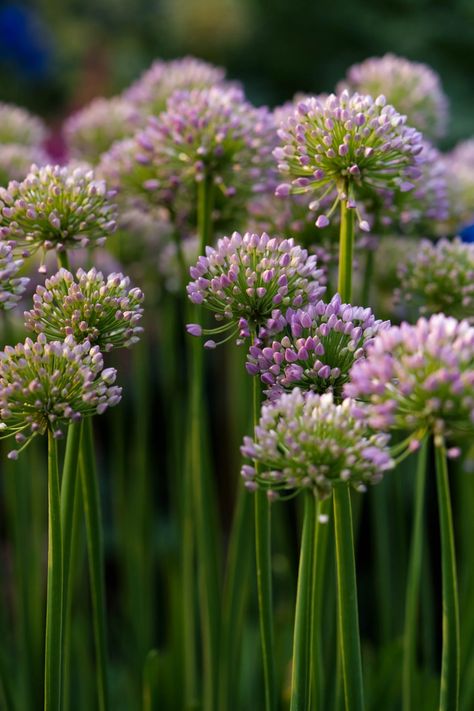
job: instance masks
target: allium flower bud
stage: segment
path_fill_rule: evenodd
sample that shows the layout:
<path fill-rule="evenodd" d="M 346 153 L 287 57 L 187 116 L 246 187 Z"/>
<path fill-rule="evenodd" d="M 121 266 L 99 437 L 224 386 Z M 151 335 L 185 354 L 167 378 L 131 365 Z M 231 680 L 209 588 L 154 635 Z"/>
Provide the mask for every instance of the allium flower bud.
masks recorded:
<path fill-rule="evenodd" d="M 17 304 L 25 290 L 30 279 L 16 276 L 23 264 L 23 260 L 14 258 L 12 247 L 4 243 L 0 243 L 0 310 L 8 310 L 12 308 Z"/>
<path fill-rule="evenodd" d="M 365 423 L 354 415 L 355 403 L 348 398 L 340 404 L 335 404 L 331 392 L 321 395 L 309 392 L 305 395 L 296 388 L 275 401 L 263 405 L 260 421 L 255 431 L 255 440 L 246 436 L 240 452 L 258 464 L 258 469 L 248 465 L 243 465 L 241 473 L 248 489 L 260 488 L 281 493 L 289 490 L 310 489 L 321 498 L 329 496 L 334 487 L 348 481 L 357 491 L 365 491 L 367 484 L 374 484 L 381 480 L 384 471 L 394 467 L 387 445 L 389 436 L 382 434 L 370 434 Z"/>
<path fill-rule="evenodd" d="M 411 304 L 422 314 L 432 314 L 441 312 L 460 319 L 465 318 L 474 324 L 474 244 L 465 244 L 458 238 L 452 241 L 442 239 L 435 245 L 424 239 L 409 260 L 401 264 L 398 273 L 401 284 L 396 293 L 397 300 Z"/>
<path fill-rule="evenodd" d="M 339 96 L 331 95 L 325 100 L 310 98 L 299 103 L 293 115 L 283 122 L 278 133 L 283 144 L 273 152 L 280 171 L 289 181 L 277 187 L 276 195 L 312 193 L 315 199 L 314 209 L 320 214 L 315 223 L 318 227 L 325 227 L 340 201 L 345 201 L 348 207 L 357 211 L 360 229 L 366 231 L 371 228 L 360 212 L 360 205 L 369 192 L 391 194 L 410 190 L 421 173 L 419 165 L 423 148 L 422 137 L 416 130 L 405 126 L 406 117 L 401 115 L 380 96 L 375 99 L 368 95 L 350 94 L 345 90 Z M 326 210 L 325 203 L 332 196 L 332 206 Z"/>
<path fill-rule="evenodd" d="M 246 370 L 253 375 L 259 375 L 263 383 L 270 387 L 267 392 L 270 399 L 276 399 L 284 392 L 297 387 L 304 391 L 309 390 L 320 394 L 331 390 L 335 397 L 340 397 L 351 367 L 356 360 L 364 357 L 374 337 L 381 329 L 389 327 L 390 323 L 376 320 L 370 308 L 356 307 L 341 303 L 340 295 L 336 294 L 329 303 L 319 302 L 293 312 L 289 311 L 285 316 L 288 326 L 270 345 L 251 345 Z"/>
<path fill-rule="evenodd" d="M 121 388 L 114 385 L 115 369 L 103 370 L 103 358 L 98 346 L 91 347 L 88 341 L 78 344 L 70 336 L 63 341 L 48 342 L 44 334 L 40 334 L 35 342 L 28 338 L 25 342 L 14 347 L 8 346 L 0 354 L 0 426 L 3 432 L 2 438 L 14 436 L 21 448 L 8 454 L 14 460 L 20 451 L 26 447 L 37 434 L 44 434 L 49 428 L 56 436 L 60 436 L 65 426 L 71 422 L 79 421 L 83 417 L 102 413 L 109 407 L 117 404 L 121 397 Z"/>
<path fill-rule="evenodd" d="M 15 144 L 33 147 L 40 147 L 46 136 L 46 129 L 40 118 L 30 113 L 25 109 L 12 104 L 0 102 L 0 143 L 5 144 Z"/>
<path fill-rule="evenodd" d="M 350 375 L 350 382 L 345 385 L 344 391 L 347 396 L 367 401 L 367 413 L 369 425 L 376 429 L 395 429 L 409 431 L 416 441 L 427 431 L 434 432 L 436 436 L 473 432 L 474 416 L 474 328 L 470 326 L 467 320 L 460 321 L 439 313 L 429 319 L 420 318 L 415 326 L 405 323 L 379 332 L 368 350 L 367 357 L 354 363 Z"/>
<path fill-rule="evenodd" d="M 48 341 L 62 339 L 71 335 L 77 343 L 87 340 L 93 345 L 98 345 L 101 351 L 109 351 L 114 348 L 129 347 L 138 341 L 143 330 L 139 325 L 143 311 L 142 305 L 144 297 L 140 289 L 130 287 L 130 279 L 119 273 L 112 273 L 105 279 L 100 271 L 93 268 L 87 272 L 82 269 L 78 270 L 75 277 L 65 269 L 60 269 L 57 273 L 46 280 L 44 286 L 39 285 L 33 298 L 35 308 L 25 312 L 25 325 L 28 330 L 45 334 Z"/>
<path fill-rule="evenodd" d="M 385 56 L 370 58 L 349 68 L 346 77 L 337 87 L 337 91 L 347 90 L 376 96 L 383 92 L 388 102 L 402 114 L 406 114 L 408 124 L 416 128 L 429 138 L 438 138 L 445 135 L 448 115 L 448 100 L 442 88 L 439 76 L 428 65 L 412 61 L 387 53 Z"/>
<path fill-rule="evenodd" d="M 104 181 L 95 179 L 93 171 L 84 167 L 52 166 L 38 167 L 34 165 L 25 179 L 20 183 L 14 181 L 10 182 L 7 189 L 0 188 L 0 235 L 3 240 L 9 241 L 16 251 L 28 254 L 32 254 L 41 249 L 45 251 L 52 249 L 59 251 L 87 246 L 92 243 L 99 246 L 105 242 L 106 236 L 114 231 L 116 226 L 116 207 L 111 201 L 112 194 L 108 191 Z"/>
<path fill-rule="evenodd" d="M 224 237 L 218 241 L 216 248 L 206 247 L 206 256 L 199 257 L 196 265 L 189 270 L 193 280 L 187 287 L 188 296 L 194 304 L 201 304 L 214 313 L 220 325 L 213 329 L 202 329 L 204 334 L 222 334 L 231 331 L 226 340 L 238 336 L 242 338 L 250 337 L 250 331 L 265 331 L 276 332 L 282 330 L 286 323 L 283 314 L 289 307 L 298 308 L 317 301 L 325 290 L 319 281 L 321 273 L 317 266 L 315 255 L 309 257 L 307 251 L 296 245 L 294 240 L 247 233 L 243 237 L 237 231 L 230 237 Z"/>

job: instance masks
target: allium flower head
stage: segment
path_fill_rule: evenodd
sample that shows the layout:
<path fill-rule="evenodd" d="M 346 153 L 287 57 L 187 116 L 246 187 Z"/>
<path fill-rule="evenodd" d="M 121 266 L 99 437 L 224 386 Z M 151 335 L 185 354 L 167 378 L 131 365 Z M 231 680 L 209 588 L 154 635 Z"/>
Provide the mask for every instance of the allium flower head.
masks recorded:
<path fill-rule="evenodd" d="M 29 175 L 20 183 L 14 181 L 10 182 L 7 189 L 0 188 L 0 236 L 11 243 L 15 249 L 26 254 L 32 254 L 41 249 L 45 251 L 54 249 L 58 251 L 83 247 L 93 243 L 98 246 L 104 243 L 107 235 L 113 232 L 116 226 L 116 207 L 111 201 L 112 194 L 108 191 L 104 181 L 95 179 L 93 171 L 84 167 L 75 168 L 48 165 L 44 167 L 32 166 Z"/>
<path fill-rule="evenodd" d="M 421 134 L 405 125 L 406 117 L 401 115 L 380 96 L 375 99 L 368 95 L 353 94 L 343 91 L 339 96 L 331 95 L 324 101 L 312 97 L 299 103 L 293 115 L 283 122 L 278 132 L 283 145 L 274 150 L 280 172 L 290 181 L 277 186 L 277 195 L 312 193 L 315 198 L 312 208 L 320 212 L 315 224 L 320 228 L 329 225 L 329 219 L 341 200 L 357 211 L 360 229 L 370 231 L 370 226 L 360 213 L 360 204 L 367 191 L 391 193 L 411 190 L 414 186 L 413 180 L 420 176 L 420 154 L 423 149 Z M 325 202 L 329 195 L 334 197 L 332 206 L 326 211 Z"/>
<path fill-rule="evenodd" d="M 15 105 L 0 102 L 0 143 L 11 144 L 19 144 L 25 146 L 40 146 L 46 136 L 46 128 L 41 120 L 24 109 Z"/>
<path fill-rule="evenodd" d="M 335 397 L 340 397 L 351 367 L 355 361 L 365 356 L 368 347 L 374 337 L 381 329 L 389 327 L 390 323 L 376 320 L 370 308 L 359 307 L 341 303 L 340 295 L 336 294 L 329 303 L 319 302 L 285 315 L 288 326 L 284 335 L 273 340 L 272 345 L 254 344 L 250 348 L 246 371 L 253 375 L 259 375 L 263 383 L 269 387 L 268 395 L 272 399 L 279 397 L 283 392 L 297 387 L 304 391 L 313 391 L 321 394 L 331 389 Z"/>
<path fill-rule="evenodd" d="M 236 232 L 230 237 L 225 237 L 219 240 L 216 247 L 206 247 L 206 255 L 199 258 L 195 267 L 191 267 L 190 274 L 193 280 L 187 287 L 188 296 L 194 304 L 201 304 L 214 313 L 220 325 L 214 329 L 204 330 L 195 324 L 188 325 L 188 332 L 195 336 L 204 333 L 222 334 L 231 331 L 228 339 L 240 334 L 241 339 L 250 336 L 250 332 L 266 330 L 280 331 L 286 322 L 282 314 L 290 307 L 295 309 L 317 301 L 324 291 L 319 281 L 321 273 L 317 266 L 315 255 L 309 257 L 307 251 L 296 245 L 294 240 L 247 233 L 242 236 Z M 213 340 L 206 344 L 210 347 L 216 346 Z"/>
<path fill-rule="evenodd" d="M 46 280 L 44 286 L 39 285 L 33 298 L 34 308 L 30 311 L 25 312 L 25 326 L 32 331 L 45 334 L 48 340 L 59 340 L 71 335 L 77 343 L 87 340 L 94 345 L 98 345 L 101 351 L 109 351 L 113 348 L 128 347 L 137 342 L 143 329 L 139 326 L 143 311 L 142 305 L 144 296 L 139 288 L 130 288 L 130 280 L 121 274 L 113 273 L 105 279 L 101 272 L 93 268 L 87 272 L 82 269 L 78 270 L 75 278 L 68 270 L 62 269 Z"/>
<path fill-rule="evenodd" d="M 474 421 L 474 328 L 470 326 L 467 320 L 460 321 L 438 313 L 429 319 L 420 318 L 415 325 L 404 323 L 379 332 L 370 346 L 366 357 L 354 363 L 344 391 L 347 396 L 366 400 L 369 425 L 375 428 L 386 429 L 390 428 L 409 431 L 417 441 L 427 430 L 441 436 L 464 431 L 472 433 Z"/>
<path fill-rule="evenodd" d="M 71 155 L 75 158 L 88 161 L 93 164 L 97 163 L 102 153 L 109 149 L 112 143 L 132 135 L 144 121 L 133 104 L 120 97 L 114 97 L 109 99 L 100 97 L 95 99 L 89 104 L 69 117 L 64 126 L 64 133 Z"/>
<path fill-rule="evenodd" d="M 13 250 L 10 246 L 4 243 L 0 243 L 0 310 L 8 310 L 12 308 L 17 304 L 25 290 L 28 283 L 29 279 L 25 277 L 18 277 L 17 275 L 23 264 L 23 260 L 14 258 Z"/>
<path fill-rule="evenodd" d="M 27 146 L 19 144 L 0 144 L 0 186 L 6 187 L 11 180 L 16 180 L 21 181 L 28 173 L 32 164 L 43 165 L 47 163 L 48 159 L 46 153 L 40 148 L 36 146 Z"/>
<path fill-rule="evenodd" d="M 444 234 L 448 231 L 452 234 L 457 234 L 460 227 L 474 224 L 474 137 L 458 144 L 453 150 L 444 157 L 449 205 L 449 214 L 447 222 L 444 226 Z"/>
<path fill-rule="evenodd" d="M 9 453 L 9 458 L 16 459 L 19 451 L 28 445 L 36 434 L 44 434 L 49 428 L 57 438 L 61 436 L 64 428 L 68 423 L 78 421 L 83 417 L 102 413 L 109 407 L 117 404 L 121 397 L 121 388 L 114 385 L 116 371 L 112 368 L 103 369 L 103 358 L 98 346 L 91 346 L 88 341 L 78 344 L 69 336 L 63 341 L 48 342 L 44 334 L 40 334 L 35 342 L 28 338 L 25 342 L 14 347 L 8 346 L 0 354 L 0 427 L 2 438 L 14 436 L 21 449 Z"/>
<path fill-rule="evenodd" d="M 314 393 L 304 394 L 296 387 L 291 393 L 286 393 L 274 402 L 263 405 L 260 422 L 255 431 L 255 441 L 246 436 L 241 450 L 242 454 L 257 463 L 258 467 L 244 465 L 241 472 L 249 489 L 263 488 L 272 492 L 283 492 L 287 490 L 310 489 L 321 498 L 327 497 L 335 486 L 348 482 L 359 491 L 364 491 L 367 484 L 374 484 L 381 480 L 384 471 L 393 468 L 394 464 L 387 447 L 388 437 L 383 434 L 370 434 L 365 423 L 353 414 L 355 403 L 348 398 L 340 404 L 335 404 L 331 392 L 321 395 Z"/>
<path fill-rule="evenodd" d="M 474 244 L 465 244 L 458 238 L 452 241 L 442 239 L 435 246 L 429 240 L 423 240 L 416 251 L 408 261 L 402 263 L 399 267 L 400 286 L 397 290 L 397 300 L 411 304 L 418 308 L 421 314 L 432 314 L 441 312 L 460 319 L 465 318 L 474 323 Z"/>
<path fill-rule="evenodd" d="M 193 57 L 186 57 L 166 62 L 159 60 L 155 61 L 147 71 L 123 93 L 124 98 L 139 107 L 140 111 L 149 114 L 159 114 L 165 107 L 167 99 L 177 90 L 186 90 L 210 88 L 223 82 L 225 75 L 225 70 Z"/>
<path fill-rule="evenodd" d="M 441 138 L 446 132 L 448 113 L 448 100 L 442 88 L 439 76 L 426 64 L 411 61 L 389 53 L 382 57 L 370 58 L 349 68 L 346 78 L 337 87 L 338 92 L 346 89 L 350 91 L 370 94 L 374 96 L 383 93 L 389 102 L 401 113 L 406 114 L 408 123 L 430 138 Z"/>

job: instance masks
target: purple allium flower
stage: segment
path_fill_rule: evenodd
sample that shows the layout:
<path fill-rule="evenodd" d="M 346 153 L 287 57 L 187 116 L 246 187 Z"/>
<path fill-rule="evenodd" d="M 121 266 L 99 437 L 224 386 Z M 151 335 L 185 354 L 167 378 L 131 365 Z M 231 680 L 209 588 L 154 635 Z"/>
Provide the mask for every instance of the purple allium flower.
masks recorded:
<path fill-rule="evenodd" d="M 406 117 L 401 115 L 391 106 L 387 105 L 383 95 L 375 99 L 368 95 L 350 94 L 345 90 L 339 96 L 331 95 L 324 101 L 312 97 L 299 103 L 293 115 L 283 122 L 278 133 L 283 144 L 274 151 L 280 172 L 289 180 L 277 187 L 276 195 L 311 193 L 315 196 L 313 207 L 319 214 L 315 225 L 325 227 L 340 201 L 344 199 L 348 208 L 356 209 L 360 228 L 367 232 L 371 228 L 360 212 L 360 206 L 367 192 L 390 194 L 410 190 L 421 173 L 419 165 L 423 144 L 421 134 L 405 125 Z M 332 206 L 327 210 L 325 206 L 328 197 L 332 197 Z"/>
<path fill-rule="evenodd" d="M 4 243 L 0 243 L 0 310 L 8 310 L 16 306 L 25 290 L 28 283 L 29 279 L 25 277 L 16 276 L 23 265 L 23 260 L 14 258 L 12 247 Z"/>
<path fill-rule="evenodd" d="M 441 312 L 460 319 L 465 318 L 474 324 L 474 244 L 465 244 L 458 238 L 452 241 L 442 239 L 435 246 L 429 240 L 423 240 L 414 254 L 399 266 L 400 287 L 397 291 L 397 300 L 414 305 L 421 314 L 432 314 Z"/>
<path fill-rule="evenodd" d="M 225 70 L 193 57 L 185 57 L 179 59 L 168 61 L 157 60 L 123 94 L 124 98 L 138 107 L 141 113 L 156 115 L 163 110 L 169 97 L 177 90 L 188 90 L 209 88 L 222 83 L 225 77 Z"/>
<path fill-rule="evenodd" d="M 470 326 L 467 320 L 460 321 L 439 313 L 429 319 L 420 318 L 415 325 L 404 323 L 379 332 L 370 346 L 366 357 L 354 363 L 350 375 L 350 381 L 345 386 L 344 391 L 347 396 L 366 400 L 369 425 L 374 428 L 408 430 L 416 441 L 428 430 L 440 436 L 463 431 L 473 432 L 474 418 L 474 328 Z"/>
<path fill-rule="evenodd" d="M 248 489 L 261 488 L 276 492 L 298 489 L 312 489 L 321 499 L 330 495 L 334 486 L 347 481 L 358 491 L 364 491 L 367 484 L 374 484 L 381 480 L 384 471 L 393 468 L 394 464 L 387 447 L 388 436 L 384 434 L 370 434 L 364 421 L 354 415 L 355 403 L 348 398 L 340 404 L 334 404 L 332 393 L 318 394 L 312 392 L 305 394 L 296 388 L 289 393 L 284 393 L 278 400 L 263 405 L 259 424 L 255 430 L 255 439 L 246 436 L 241 450 L 242 454 L 257 463 L 258 467 L 243 465 L 241 472 Z"/>
<path fill-rule="evenodd" d="M 88 341 L 78 344 L 69 336 L 63 341 L 48 342 L 44 334 L 40 334 L 35 342 L 28 338 L 25 342 L 14 347 L 8 346 L 0 354 L 0 427 L 3 437 L 14 436 L 21 449 L 11 452 L 8 456 L 13 459 L 17 458 L 18 452 L 25 448 L 37 434 L 44 434 L 49 428 L 57 437 L 61 436 L 65 426 L 84 417 L 102 413 L 109 407 L 117 404 L 121 397 L 121 388 L 113 385 L 117 372 L 112 368 L 103 369 L 103 357 L 98 346 L 91 346 Z"/>
<path fill-rule="evenodd" d="M 105 279 L 101 272 L 93 268 L 87 272 L 82 269 L 78 270 L 75 277 L 67 269 L 60 269 L 57 273 L 46 280 L 44 286 L 39 285 L 33 298 L 35 308 L 24 313 L 26 329 L 38 333 L 44 333 L 48 341 L 63 339 L 67 336 L 72 336 L 77 344 L 87 339 L 91 345 L 97 344 L 101 351 L 109 351 L 114 348 L 129 347 L 138 341 L 143 330 L 139 325 L 143 312 L 143 292 L 137 288 L 130 288 L 130 279 L 118 273 L 112 273 Z"/>
<path fill-rule="evenodd" d="M 16 144 L 33 147 L 38 147 L 42 144 L 46 137 L 46 129 L 41 119 L 22 108 L 12 104 L 0 102 L 0 143 L 5 144 Z"/>
<path fill-rule="evenodd" d="M 105 242 L 106 236 L 116 229 L 116 207 L 111 201 L 112 194 L 108 191 L 104 180 L 95 180 L 93 171 L 85 167 L 53 166 L 38 167 L 34 165 L 25 179 L 20 183 L 14 181 L 10 182 L 7 189 L 0 188 L 0 237 L 10 243 L 16 251 L 26 254 L 32 254 L 38 251 L 73 249 L 93 244 L 99 246 Z"/>
<path fill-rule="evenodd" d="M 370 308 L 359 307 L 341 303 L 340 295 L 336 294 L 328 304 L 321 301 L 285 315 L 288 326 L 284 335 L 274 339 L 271 345 L 255 344 L 251 346 L 248 358 L 247 369 L 250 374 L 259 375 L 263 383 L 269 387 L 267 393 L 271 400 L 279 397 L 281 393 L 297 387 L 304 391 L 309 390 L 320 394 L 332 390 L 335 397 L 340 397 L 344 383 L 347 382 L 350 369 L 355 361 L 365 356 L 369 345 L 380 330 L 389 327 L 390 323 L 376 320 Z"/>
<path fill-rule="evenodd" d="M 26 146 L 19 144 L 0 144 L 0 186 L 6 187 L 11 180 L 22 180 L 28 173 L 32 164 L 43 165 L 48 162 L 48 158 L 46 154 L 40 147 L 34 146 Z"/>
<path fill-rule="evenodd" d="M 145 121 L 132 103 L 120 97 L 108 98 L 96 98 L 89 104 L 69 117 L 64 125 L 64 133 L 71 155 L 75 158 L 88 161 L 92 164 L 97 163 L 102 153 L 109 149 L 112 143 L 132 135 Z"/>
<path fill-rule="evenodd" d="M 389 103 L 401 113 L 406 114 L 408 123 L 430 138 L 435 139 L 445 135 L 448 115 L 448 100 L 442 88 L 439 76 L 428 65 L 412 61 L 387 53 L 386 56 L 370 58 L 349 68 L 346 77 L 337 87 L 337 91 L 347 90 L 376 96 L 383 93 Z"/>
<path fill-rule="evenodd" d="M 448 194 L 449 212 L 448 220 L 439 232 L 444 234 L 448 233 L 457 235 L 459 228 L 474 223 L 474 137 L 458 144 L 452 151 L 444 156 Z"/>
<path fill-rule="evenodd" d="M 273 332 L 281 330 L 286 323 L 282 314 L 290 307 L 296 309 L 318 300 L 326 288 L 320 285 L 321 272 L 317 267 L 316 256 L 308 256 L 307 251 L 296 245 L 294 240 L 248 233 L 243 236 L 236 232 L 232 236 L 219 239 L 216 248 L 206 247 L 206 256 L 199 257 L 196 265 L 189 270 L 193 280 L 187 287 L 188 296 L 194 304 L 201 304 L 214 313 L 217 321 L 222 322 L 215 329 L 203 330 L 205 334 L 232 332 L 228 338 L 239 335 L 243 338 L 262 328 Z"/>

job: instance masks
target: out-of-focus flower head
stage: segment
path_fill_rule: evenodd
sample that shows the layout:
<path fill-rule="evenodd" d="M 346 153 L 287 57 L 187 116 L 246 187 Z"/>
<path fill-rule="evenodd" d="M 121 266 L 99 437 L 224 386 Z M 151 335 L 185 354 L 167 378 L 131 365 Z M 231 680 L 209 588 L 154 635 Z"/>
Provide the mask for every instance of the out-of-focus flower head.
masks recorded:
<path fill-rule="evenodd" d="M 259 424 L 255 430 L 255 438 L 245 437 L 241 451 L 244 456 L 253 460 L 258 466 L 244 465 L 240 471 L 249 490 L 266 489 L 273 497 L 286 491 L 310 489 L 320 498 L 328 497 L 335 487 L 349 482 L 357 491 L 365 491 L 368 484 L 375 484 L 381 480 L 383 473 L 395 466 L 387 447 L 388 436 L 384 434 L 371 434 L 362 420 L 354 416 L 355 403 L 348 398 L 338 405 L 334 402 L 332 393 L 318 394 L 312 392 L 304 394 L 296 387 L 291 393 L 284 393 L 278 400 L 263 405 Z"/>
<path fill-rule="evenodd" d="M 29 146 L 11 143 L 13 144 L 0 144 L 0 186 L 6 187 L 11 180 L 22 181 L 28 173 L 32 164 L 43 165 L 48 162 L 48 157 L 41 147 L 33 146 Z"/>
<path fill-rule="evenodd" d="M 175 242 L 168 242 L 163 248 L 159 256 L 158 265 L 158 271 L 163 276 L 166 289 L 171 293 L 176 294 L 184 290 L 183 275 L 184 271 L 188 275 L 190 266 L 195 263 L 199 255 L 199 241 L 197 236 L 190 236 L 180 241 L 179 249 Z"/>
<path fill-rule="evenodd" d="M 343 91 L 339 96 L 331 95 L 324 101 L 312 97 L 299 103 L 293 115 L 283 122 L 278 132 L 282 145 L 274 150 L 280 172 L 289 180 L 277 187 L 276 194 L 282 196 L 292 194 L 311 193 L 314 197 L 312 208 L 319 213 L 315 224 L 319 227 L 327 226 L 340 201 L 345 201 L 347 207 L 356 211 L 361 229 L 369 232 L 370 224 L 361 214 L 360 207 L 369 192 L 389 194 L 411 190 L 421 174 L 419 165 L 423 148 L 422 136 L 418 131 L 405 125 L 406 117 L 399 114 L 381 95 L 374 99 L 368 95 L 353 94 Z M 332 197 L 332 205 L 328 210 L 325 201 Z"/>
<path fill-rule="evenodd" d="M 320 394 L 331 390 L 336 398 L 341 396 L 343 384 L 347 382 L 351 367 L 355 361 L 365 356 L 369 345 L 379 330 L 389 327 L 389 322 L 376 320 L 370 308 L 359 307 L 341 303 L 340 295 L 336 294 L 329 303 L 319 302 L 285 315 L 288 326 L 284 334 L 276 337 L 271 344 L 253 344 L 250 348 L 246 369 L 252 375 L 259 375 L 263 383 L 269 388 L 267 392 L 270 399 L 277 399 L 283 392 L 297 387 L 304 391 L 312 391 Z"/>
<path fill-rule="evenodd" d="M 294 240 L 248 233 L 243 236 L 236 232 L 232 236 L 219 239 L 216 247 L 206 247 L 206 256 L 200 256 L 195 266 L 189 270 L 193 280 L 187 287 L 188 296 L 194 304 L 201 304 L 207 309 L 213 312 L 219 325 L 212 329 L 203 329 L 199 324 L 191 324 L 186 327 L 191 335 L 199 336 L 203 334 L 227 335 L 226 340 L 236 337 L 240 340 L 255 335 L 282 330 L 286 323 L 283 313 L 290 307 L 296 309 L 319 300 L 325 289 L 320 283 L 321 273 L 317 266 L 316 257 L 295 244 Z M 204 344 L 212 349 L 216 344 L 213 339 Z"/>
<path fill-rule="evenodd" d="M 64 427 L 87 416 L 104 413 L 107 408 L 117 404 L 121 397 L 121 388 L 114 385 L 116 374 L 115 368 L 103 369 L 103 357 L 98 346 L 91 346 L 88 341 L 78 344 L 69 336 L 63 341 L 48 342 L 44 334 L 40 334 L 35 342 L 29 338 L 14 347 L 8 346 L 0 354 L 0 433 L 2 438 L 13 436 L 20 448 L 9 453 L 9 458 L 16 459 L 19 452 L 26 447 L 37 434 L 44 434 L 50 429 L 56 438 L 62 436 Z"/>
<path fill-rule="evenodd" d="M 442 88 L 439 75 L 428 65 L 412 61 L 389 53 L 382 57 L 370 58 L 349 68 L 345 79 L 338 84 L 337 91 L 347 90 L 376 96 L 383 93 L 389 102 L 401 113 L 406 115 L 408 124 L 419 130 L 428 138 L 435 139 L 444 136 L 446 132 L 448 116 L 448 100 Z"/>
<path fill-rule="evenodd" d="M 443 312 L 444 314 L 461 319 L 466 318 L 474 323 L 474 244 L 465 244 L 457 237 L 453 242 L 442 238 L 435 246 L 429 240 L 423 240 L 414 254 L 410 258 L 399 265 L 398 275 L 400 284 L 396 294 L 397 300 L 413 306 L 423 315 Z"/>
<path fill-rule="evenodd" d="M 11 144 L 16 144 L 33 147 L 38 147 L 42 144 L 46 137 L 46 129 L 41 119 L 33 115 L 25 109 L 12 104 L 0 102 L 0 143 Z"/>
<path fill-rule="evenodd" d="M 12 180 L 6 189 L 0 187 L 0 237 L 11 245 L 15 251 L 27 255 L 33 254 L 39 250 L 47 251 L 52 249 L 60 251 L 82 247 L 92 244 L 100 247 L 116 227 L 117 208 L 112 201 L 113 192 L 109 191 L 104 181 L 95 179 L 93 170 L 84 167 L 54 166 L 49 165 L 42 167 L 33 165 L 28 175 L 21 183 Z"/>
<path fill-rule="evenodd" d="M 8 310 L 14 308 L 21 298 L 26 288 L 29 281 L 28 277 L 17 277 L 18 273 L 23 265 L 23 260 L 19 259 L 15 259 L 12 248 L 8 244 L 0 243 L 0 310 Z"/>
<path fill-rule="evenodd" d="M 458 233 L 459 229 L 474 224 L 474 137 L 461 142 L 449 153 L 444 156 L 448 194 L 449 214 L 446 224 L 441 227 L 440 234 L 448 232 L 453 235 Z"/>
<path fill-rule="evenodd" d="M 143 312 L 142 306 L 144 295 L 139 288 L 130 288 L 130 279 L 119 273 L 113 273 L 104 278 L 101 272 L 93 268 L 86 272 L 80 268 L 74 277 L 72 273 L 65 269 L 61 269 L 54 275 L 46 279 L 44 286 L 39 285 L 33 298 L 34 308 L 25 312 L 25 325 L 28 330 L 45 334 L 48 341 L 61 340 L 71 335 L 77 343 L 87 340 L 93 345 L 98 345 L 101 351 L 107 352 L 115 348 L 129 347 L 137 342 L 143 329 L 139 325 Z"/>
<path fill-rule="evenodd" d="M 466 320 L 460 321 L 442 314 L 435 314 L 430 319 L 420 318 L 415 325 L 404 323 L 379 332 L 368 350 L 366 357 L 354 363 L 350 376 L 350 382 L 344 386 L 345 395 L 366 401 L 368 405 L 360 407 L 372 428 L 385 430 L 389 428 L 411 432 L 410 436 L 416 445 L 426 432 L 433 432 L 438 438 L 453 434 L 472 433 L 474 420 L 474 329 Z"/>

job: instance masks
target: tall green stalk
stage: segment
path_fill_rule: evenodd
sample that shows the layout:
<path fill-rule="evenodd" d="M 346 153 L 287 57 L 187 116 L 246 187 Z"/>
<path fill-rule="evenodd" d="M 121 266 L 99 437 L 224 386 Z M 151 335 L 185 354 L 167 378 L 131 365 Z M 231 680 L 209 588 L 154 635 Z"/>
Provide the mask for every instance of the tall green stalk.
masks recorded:
<path fill-rule="evenodd" d="M 346 207 L 346 200 L 340 200 L 340 226 L 339 249 L 338 291 L 343 302 L 350 302 L 352 297 L 352 280 L 353 262 L 354 240 L 354 210 Z"/>
<path fill-rule="evenodd" d="M 62 570 L 63 562 L 61 524 L 60 496 L 57 443 L 51 430 L 48 430 L 48 558 L 47 591 L 46 629 L 45 642 L 45 673 L 44 706 L 45 711 L 58 711 L 61 707 L 62 651 L 62 641 L 63 574 Z"/>
<path fill-rule="evenodd" d="M 334 486 L 333 495 L 338 598 L 338 609 L 339 631 L 343 674 L 346 711 L 364 711 L 364 701 L 360 644 L 355 564 L 352 519 L 349 484 L 341 484 Z"/>
<path fill-rule="evenodd" d="M 423 517 L 428 447 L 428 438 L 425 438 L 418 453 L 418 461 L 415 486 L 415 509 L 406 594 L 405 615 L 404 641 L 403 676 L 403 711 L 412 711 L 414 707 L 414 681 L 416 666 L 416 648 L 418 624 L 418 617 L 420 586 L 423 551 Z"/>
<path fill-rule="evenodd" d="M 459 707 L 460 661 L 460 637 L 458 591 L 454 535 L 445 444 L 440 444 L 435 440 L 435 459 L 438 499 L 441 547 L 442 589 L 442 657 L 440 698 L 439 711 L 457 711 Z"/>
<path fill-rule="evenodd" d="M 323 612 L 324 608 L 323 601 L 325 596 L 327 580 L 325 575 L 329 532 L 329 520 L 331 516 L 331 498 L 318 501 L 316 514 L 312 569 L 312 581 L 311 592 L 312 596 L 310 620 L 311 633 L 310 646 L 310 664 L 312 676 L 312 700 L 313 708 L 324 710 L 324 694 L 326 682 L 324 663 L 322 632 Z"/>

